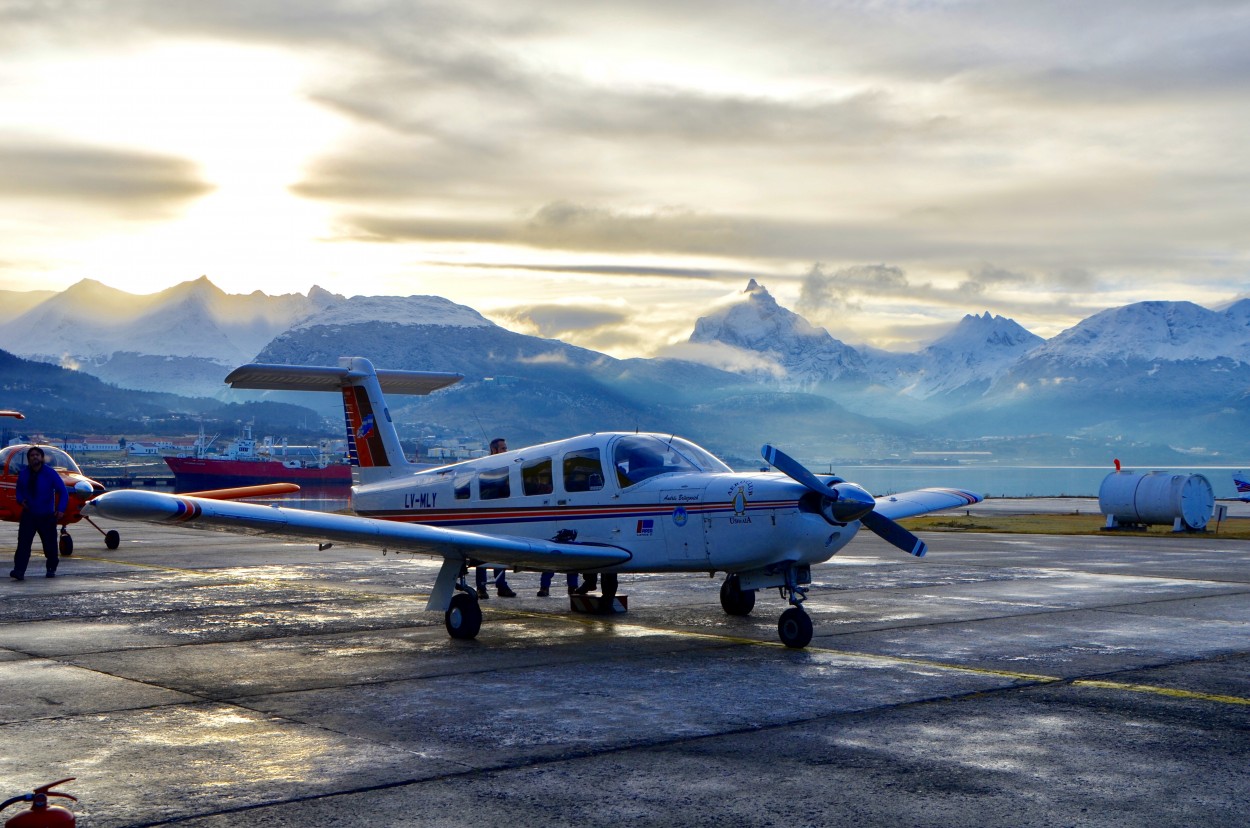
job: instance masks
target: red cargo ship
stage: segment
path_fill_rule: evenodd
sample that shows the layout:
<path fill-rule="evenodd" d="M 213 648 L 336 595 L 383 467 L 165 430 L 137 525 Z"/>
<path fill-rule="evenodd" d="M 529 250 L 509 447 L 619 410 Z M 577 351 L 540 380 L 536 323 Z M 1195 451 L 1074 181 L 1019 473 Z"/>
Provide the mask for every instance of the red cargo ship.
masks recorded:
<path fill-rule="evenodd" d="M 344 455 L 330 459 L 316 447 L 275 445 L 268 441 L 258 449 L 249 426 L 245 426 L 243 436 L 229 444 L 224 452 L 216 456 L 204 452 L 202 443 L 196 456 L 167 456 L 163 458 L 173 473 L 177 492 L 193 491 L 277 482 L 292 482 L 306 487 L 348 489 L 351 484 L 351 468 Z"/>

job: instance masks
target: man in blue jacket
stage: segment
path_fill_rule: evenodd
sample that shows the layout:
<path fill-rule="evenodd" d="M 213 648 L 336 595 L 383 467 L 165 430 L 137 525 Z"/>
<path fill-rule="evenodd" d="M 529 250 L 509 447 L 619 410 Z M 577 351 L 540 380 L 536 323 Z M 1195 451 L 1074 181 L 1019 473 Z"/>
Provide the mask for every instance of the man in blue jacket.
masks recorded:
<path fill-rule="evenodd" d="M 17 547 L 11 577 L 19 581 L 23 580 L 31 554 L 34 535 L 39 534 L 46 560 L 46 577 L 54 578 L 59 561 L 57 526 L 68 506 L 68 491 L 59 473 L 45 464 L 44 450 L 37 446 L 31 446 L 27 451 L 27 465 L 19 471 L 16 487 L 16 500 L 22 510 L 19 522 Z"/>

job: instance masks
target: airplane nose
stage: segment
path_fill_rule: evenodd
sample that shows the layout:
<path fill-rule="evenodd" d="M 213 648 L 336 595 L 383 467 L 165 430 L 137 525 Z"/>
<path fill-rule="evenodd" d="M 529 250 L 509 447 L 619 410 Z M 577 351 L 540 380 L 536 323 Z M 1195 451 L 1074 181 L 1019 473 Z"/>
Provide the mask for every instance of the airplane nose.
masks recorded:
<path fill-rule="evenodd" d="M 859 519 L 872 510 L 876 504 L 873 496 L 860 486 L 853 483 L 842 482 L 835 484 L 832 488 L 837 494 L 837 499 L 830 504 L 831 509 L 839 522 L 851 522 Z"/>

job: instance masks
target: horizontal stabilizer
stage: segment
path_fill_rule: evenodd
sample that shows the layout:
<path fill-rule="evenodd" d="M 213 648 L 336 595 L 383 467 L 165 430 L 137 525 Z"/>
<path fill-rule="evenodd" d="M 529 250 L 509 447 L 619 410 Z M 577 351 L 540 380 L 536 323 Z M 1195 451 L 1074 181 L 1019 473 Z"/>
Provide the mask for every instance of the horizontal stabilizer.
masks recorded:
<path fill-rule="evenodd" d="M 352 369 L 341 367 L 282 365 L 278 364 L 247 364 L 235 369 L 226 377 L 225 382 L 237 389 L 339 392 L 344 384 L 361 375 Z M 405 395 L 425 395 L 461 381 L 464 377 L 458 373 L 387 370 L 376 370 L 376 374 L 383 392 Z"/>

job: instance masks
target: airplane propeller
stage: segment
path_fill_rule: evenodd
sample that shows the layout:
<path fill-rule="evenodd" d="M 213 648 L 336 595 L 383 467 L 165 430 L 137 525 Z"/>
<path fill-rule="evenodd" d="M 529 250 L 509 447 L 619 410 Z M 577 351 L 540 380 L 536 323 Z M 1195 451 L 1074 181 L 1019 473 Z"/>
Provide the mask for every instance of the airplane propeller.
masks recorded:
<path fill-rule="evenodd" d="M 827 519 L 837 523 L 848 523 L 858 520 L 867 528 L 889 543 L 917 557 L 922 557 L 928 549 L 925 542 L 891 519 L 875 511 L 875 499 L 860 486 L 834 478 L 826 485 L 819 478 L 781 450 L 767 444 L 762 447 L 762 456 L 768 463 L 821 497 L 821 512 Z"/>

